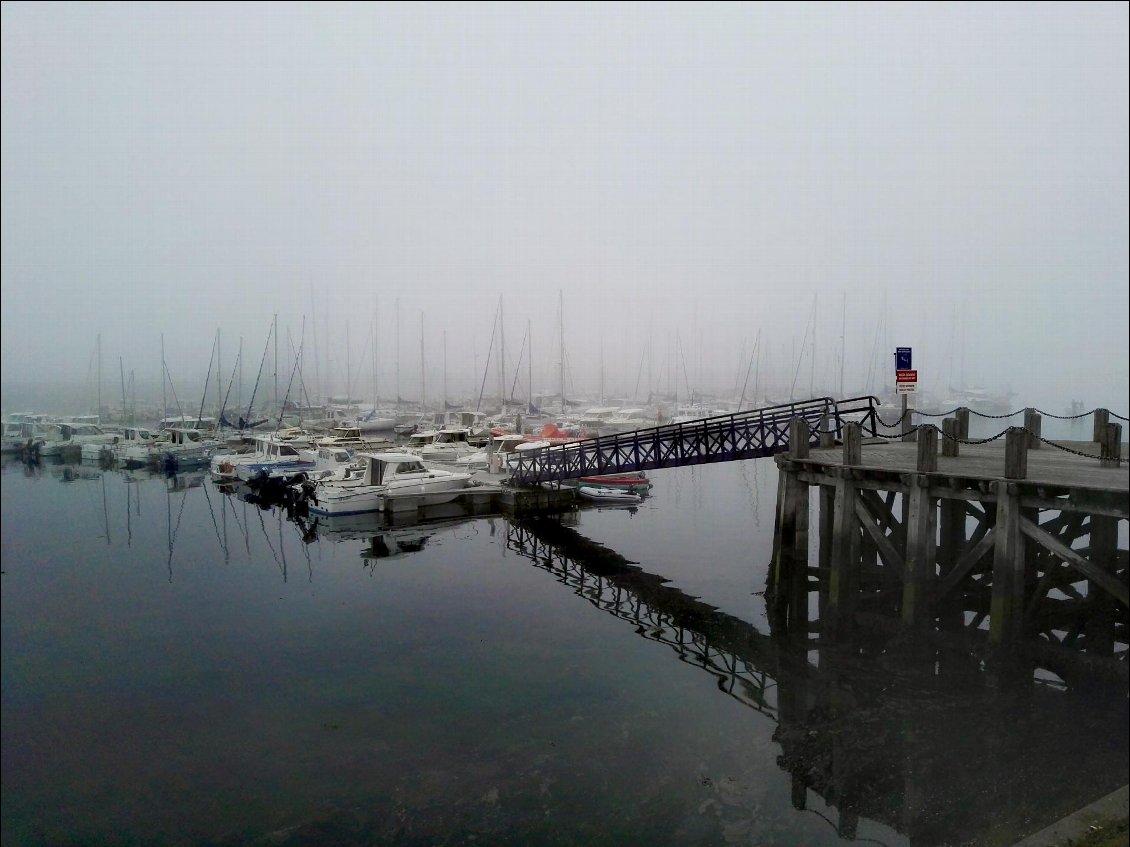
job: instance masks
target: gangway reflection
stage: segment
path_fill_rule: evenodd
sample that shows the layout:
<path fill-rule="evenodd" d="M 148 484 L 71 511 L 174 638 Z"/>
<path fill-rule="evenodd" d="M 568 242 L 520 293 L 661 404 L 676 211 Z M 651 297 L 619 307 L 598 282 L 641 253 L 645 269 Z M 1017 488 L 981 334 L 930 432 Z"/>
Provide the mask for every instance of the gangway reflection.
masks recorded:
<path fill-rule="evenodd" d="M 700 667 L 714 676 L 720 691 L 769 716 L 776 715 L 775 683 L 770 674 L 777 664 L 776 648 L 771 639 L 748 623 L 726 613 L 667 584 L 666 579 L 647 572 L 614 551 L 589 540 L 561 522 L 550 519 L 530 519 L 509 523 L 506 547 L 530 559 L 595 606 L 634 625 L 638 635 L 669 646 L 683 662 Z"/>
<path fill-rule="evenodd" d="M 506 545 L 596 607 L 630 623 L 641 637 L 668 645 L 682 661 L 710 672 L 720 690 L 777 723 L 772 738 L 781 749 L 775 764 L 790 775 L 794 808 L 826 818 L 843 840 L 874 841 L 875 823 L 902 835 L 912 847 L 939 847 L 950 844 L 1012 843 L 1124 785 L 1129 751 L 1127 699 L 1106 689 L 1067 691 L 1031 680 L 1010 687 L 968 665 L 922 662 L 901 650 L 898 639 L 882 644 L 868 634 L 865 649 L 848 650 L 788 634 L 768 634 L 689 595 L 559 521 L 542 518 L 510 522 Z M 756 818 L 756 810 L 727 806 L 733 825 Z M 813 796 L 836 810 L 835 821 L 815 807 Z"/>

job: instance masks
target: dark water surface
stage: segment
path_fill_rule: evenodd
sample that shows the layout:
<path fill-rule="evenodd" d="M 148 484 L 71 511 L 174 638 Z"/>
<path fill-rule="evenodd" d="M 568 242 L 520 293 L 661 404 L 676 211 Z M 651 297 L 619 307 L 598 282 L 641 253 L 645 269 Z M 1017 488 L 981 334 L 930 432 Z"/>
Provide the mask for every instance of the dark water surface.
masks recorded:
<path fill-rule="evenodd" d="M 851 839 L 880 844 L 1005 844 L 1127 781 L 1126 698 L 1095 702 L 1052 690 L 1005 698 L 926 681 L 888 662 L 814 682 L 776 658 L 761 599 L 772 542 L 776 466 L 762 461 L 654 472 L 654 494 L 637 510 L 587 510 L 557 531 L 513 525 L 503 517 L 444 520 L 427 529 L 384 531 L 372 519 L 311 527 L 222 491 L 199 475 L 168 479 L 81 466 L 4 467 L 2 479 L 2 844 L 696 844 L 837 845 Z"/>

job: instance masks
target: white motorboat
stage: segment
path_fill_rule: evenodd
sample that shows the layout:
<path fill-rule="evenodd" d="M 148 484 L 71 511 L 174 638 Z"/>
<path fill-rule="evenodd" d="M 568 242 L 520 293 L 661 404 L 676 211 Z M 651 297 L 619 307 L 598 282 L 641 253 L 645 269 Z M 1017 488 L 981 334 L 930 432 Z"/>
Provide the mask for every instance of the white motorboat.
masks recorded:
<path fill-rule="evenodd" d="M 159 433 L 148 427 L 127 426 L 123 431 L 121 438 L 115 448 L 115 457 L 119 464 L 126 467 L 133 467 L 149 465 L 154 457 L 160 454 L 161 449 L 169 443 L 168 433 Z"/>
<path fill-rule="evenodd" d="M 429 443 L 421 446 L 418 451 L 418 455 L 425 461 L 454 463 L 457 459 L 476 453 L 478 448 L 469 442 L 470 430 L 465 427 L 453 427 L 437 430 L 434 439 Z"/>
<path fill-rule="evenodd" d="M 273 435 L 266 435 L 254 438 L 254 449 L 245 453 L 233 453 L 213 454 L 210 463 L 210 470 L 213 477 L 219 480 L 249 479 L 266 469 L 304 471 L 312 467 L 314 463 L 313 459 L 301 455 L 300 450 L 310 447 L 309 440 L 300 440 L 293 437 L 283 438 Z"/>
<path fill-rule="evenodd" d="M 520 445 L 530 440 L 529 436 L 518 434 L 504 434 L 491 439 L 490 447 L 484 447 L 471 454 L 458 458 L 454 464 L 459 470 L 484 470 L 490 468 L 491 456 L 496 457 L 496 467 L 500 469 L 508 467 L 510 462 L 514 457 Z"/>
<path fill-rule="evenodd" d="M 8 416 L 3 423 L 2 443 L 0 447 L 4 453 L 21 451 L 37 438 L 41 436 L 43 425 L 47 423 L 47 416 L 38 414 L 20 413 L 15 413 Z"/>
<path fill-rule="evenodd" d="M 321 515 L 345 515 L 379 511 L 395 511 L 452 502 L 469 485 L 471 474 L 426 468 L 417 454 L 391 453 L 363 453 L 356 456 L 362 463 L 363 469 L 359 478 L 331 479 L 306 482 L 303 487 L 309 512 Z"/>
<path fill-rule="evenodd" d="M 63 422 L 53 425 L 59 429 L 54 438 L 48 438 L 40 449 L 40 455 L 44 457 L 61 454 L 65 448 L 71 447 L 81 449 L 84 444 L 108 445 L 116 443 L 119 437 L 117 433 L 107 432 L 96 424 L 86 423 Z"/>
<path fill-rule="evenodd" d="M 225 446 L 223 442 L 209 436 L 208 430 L 191 427 L 172 427 L 165 430 L 168 440 L 159 451 L 159 460 L 164 470 L 171 471 L 183 470 L 209 465 L 213 452 Z"/>
<path fill-rule="evenodd" d="M 588 500 L 604 505 L 639 505 L 642 501 L 641 495 L 621 489 L 607 487 L 587 486 L 578 486 L 577 490 L 580 495 Z"/>

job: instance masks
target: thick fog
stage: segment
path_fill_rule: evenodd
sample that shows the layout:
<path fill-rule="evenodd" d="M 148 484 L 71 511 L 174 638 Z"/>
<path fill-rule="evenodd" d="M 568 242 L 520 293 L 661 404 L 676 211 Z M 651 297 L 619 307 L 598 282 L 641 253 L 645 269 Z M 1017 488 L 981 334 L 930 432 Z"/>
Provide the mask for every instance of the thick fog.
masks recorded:
<path fill-rule="evenodd" d="M 912 346 L 924 400 L 969 386 L 1015 391 L 1015 404 L 1062 414 L 1071 402 L 1128 410 L 1128 7 L 1126 3 L 615 5 L 51 4 L 7 2 L 2 5 L 2 382 L 4 411 L 84 412 L 97 382 L 106 398 L 121 397 L 123 381 L 159 400 L 163 370 L 187 406 L 199 401 L 205 377 L 271 393 L 287 391 L 300 350 L 303 394 L 457 399 L 546 392 L 639 399 L 653 392 L 737 396 L 798 397 L 890 391 L 896 346 Z"/>

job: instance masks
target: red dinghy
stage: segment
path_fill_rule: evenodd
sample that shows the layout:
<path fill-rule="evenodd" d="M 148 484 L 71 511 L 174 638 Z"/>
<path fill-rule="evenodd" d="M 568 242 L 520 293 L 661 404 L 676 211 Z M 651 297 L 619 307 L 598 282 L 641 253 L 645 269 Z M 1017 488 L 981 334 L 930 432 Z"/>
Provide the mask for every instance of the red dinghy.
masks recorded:
<path fill-rule="evenodd" d="M 641 472 L 631 472 L 618 474 L 583 476 L 575 479 L 563 480 L 563 484 L 608 488 L 635 493 L 644 492 L 651 488 L 651 484 L 645 475 Z"/>

